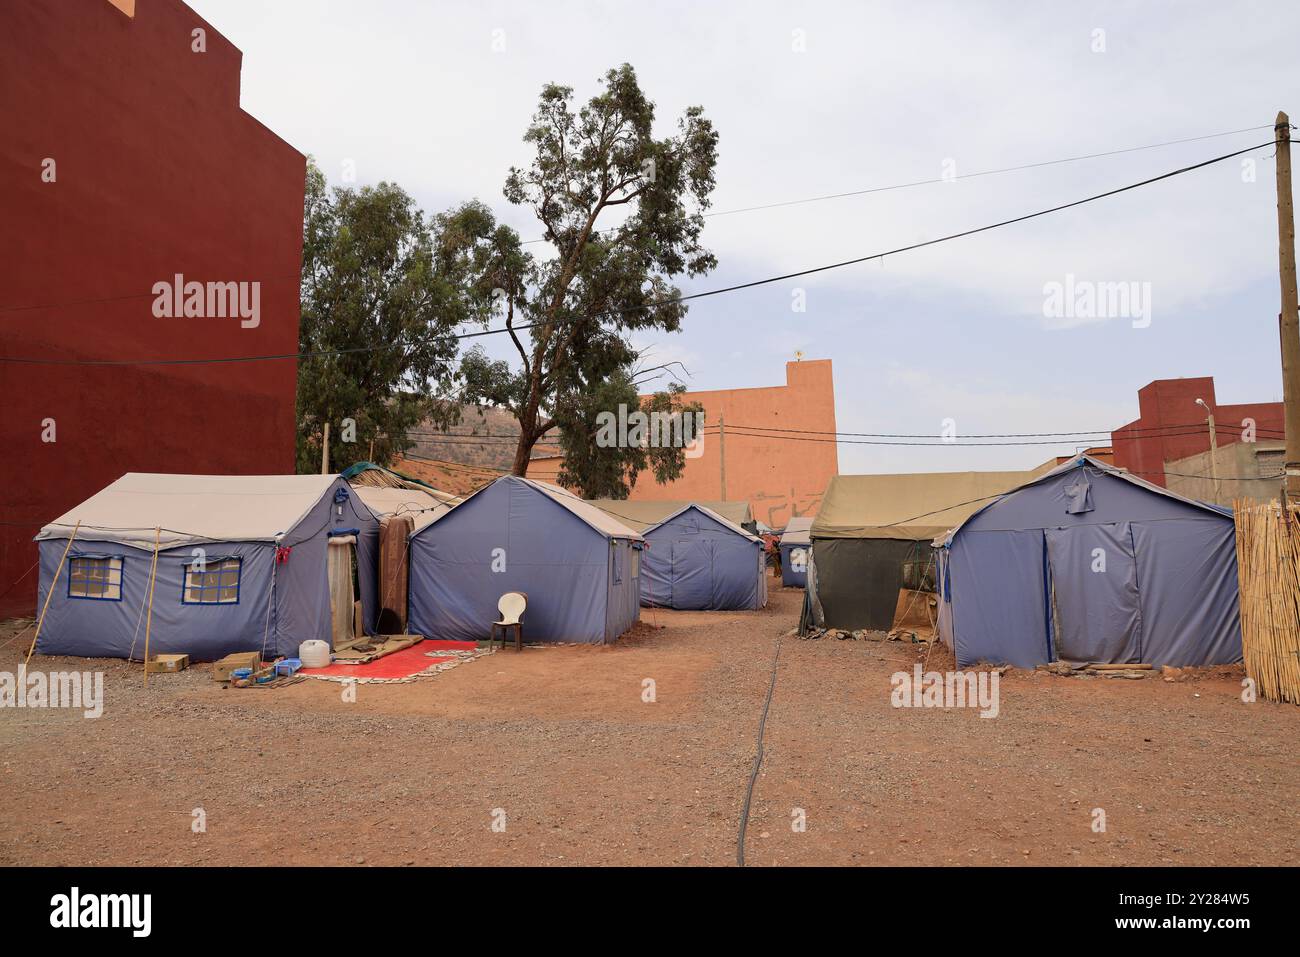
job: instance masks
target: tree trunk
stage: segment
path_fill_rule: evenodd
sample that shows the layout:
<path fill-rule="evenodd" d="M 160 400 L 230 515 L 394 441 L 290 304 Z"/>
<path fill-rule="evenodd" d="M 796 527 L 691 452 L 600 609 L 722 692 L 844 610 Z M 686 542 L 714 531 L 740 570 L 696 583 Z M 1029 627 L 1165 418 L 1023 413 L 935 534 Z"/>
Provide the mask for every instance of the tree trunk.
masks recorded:
<path fill-rule="evenodd" d="M 539 409 L 541 402 L 541 366 L 544 340 L 540 339 L 535 346 L 527 400 L 516 416 L 520 426 L 520 434 L 511 471 L 514 476 L 526 477 L 532 449 L 540 437 L 537 429 Z"/>
<path fill-rule="evenodd" d="M 521 431 L 515 454 L 514 461 L 512 467 L 512 474 L 519 477 L 526 477 L 532 449 L 536 443 L 537 439 L 530 428 Z"/>

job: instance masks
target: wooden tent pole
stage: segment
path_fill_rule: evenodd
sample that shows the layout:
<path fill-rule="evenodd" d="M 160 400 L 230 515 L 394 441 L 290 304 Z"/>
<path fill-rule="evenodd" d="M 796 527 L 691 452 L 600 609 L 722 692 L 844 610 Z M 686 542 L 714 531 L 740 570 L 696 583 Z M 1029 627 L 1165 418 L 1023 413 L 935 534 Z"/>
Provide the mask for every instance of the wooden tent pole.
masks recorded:
<path fill-rule="evenodd" d="M 149 643 L 151 626 L 152 604 L 156 579 L 156 571 L 160 541 L 160 527 L 156 527 L 155 543 L 148 594 L 148 606 L 146 618 L 146 631 L 144 651 L 144 681 L 146 688 L 148 679 Z"/>
<path fill-rule="evenodd" d="M 27 667 L 34 651 L 48 607 L 65 562 L 79 528 L 80 520 L 78 520 L 69 539 L 52 580 L 38 620 L 35 633 L 24 663 L 24 672 Z"/>

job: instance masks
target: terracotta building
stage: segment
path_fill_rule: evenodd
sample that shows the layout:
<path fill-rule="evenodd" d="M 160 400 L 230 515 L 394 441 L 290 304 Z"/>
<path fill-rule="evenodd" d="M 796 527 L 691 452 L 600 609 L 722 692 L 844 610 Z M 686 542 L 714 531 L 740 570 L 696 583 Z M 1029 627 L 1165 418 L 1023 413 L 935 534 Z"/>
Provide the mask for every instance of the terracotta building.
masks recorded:
<path fill-rule="evenodd" d="M 831 360 L 787 362 L 785 385 L 687 393 L 683 400 L 700 402 L 704 406 L 706 425 L 701 455 L 687 459 L 682 478 L 667 484 L 657 484 L 651 474 L 642 474 L 630 497 L 635 500 L 714 500 L 749 501 L 755 518 L 774 528 L 782 528 L 792 516 L 814 515 L 831 477 L 838 473 L 834 394 Z M 561 458 L 535 458 L 529 469 L 528 476 L 553 482 L 562 462 Z"/>
<path fill-rule="evenodd" d="M 1138 391 L 1140 418 L 1112 432 L 1114 464 L 1156 484 L 1168 487 L 1165 464 L 1210 450 L 1210 440 L 1206 410 L 1195 401 L 1200 398 L 1215 415 L 1216 438 L 1219 448 L 1241 441 L 1273 442 L 1285 438 L 1283 406 L 1280 402 L 1218 405 L 1213 377 L 1155 380 Z"/>
<path fill-rule="evenodd" d="M 0 212 L 7 242 L 0 263 L 0 428 L 6 496 L 0 504 L 0 614 L 32 613 L 36 588 L 34 532 L 125 472 L 286 473 L 294 471 L 296 362 L 292 360 L 157 365 L 198 358 L 291 354 L 297 352 L 305 157 L 240 108 L 241 52 L 180 0 L 8 0 L 0 17 Z M 14 359 L 90 364 L 38 364 Z"/>

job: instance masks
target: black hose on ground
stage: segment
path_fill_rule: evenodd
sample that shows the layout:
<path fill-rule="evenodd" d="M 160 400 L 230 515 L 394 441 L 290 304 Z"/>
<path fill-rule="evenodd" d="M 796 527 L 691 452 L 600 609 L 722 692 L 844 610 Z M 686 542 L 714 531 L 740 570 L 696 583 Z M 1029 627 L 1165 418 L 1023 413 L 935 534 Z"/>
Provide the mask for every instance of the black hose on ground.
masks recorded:
<path fill-rule="evenodd" d="M 737 864 L 740 868 L 745 866 L 744 854 L 746 831 L 754 789 L 761 766 L 764 753 L 764 738 L 765 726 L 774 692 L 778 666 L 781 641 L 781 636 L 777 636 L 775 645 L 769 686 L 763 708 L 758 729 L 755 761 L 749 778 L 747 790 L 742 809 L 739 828 L 737 852 Z"/>

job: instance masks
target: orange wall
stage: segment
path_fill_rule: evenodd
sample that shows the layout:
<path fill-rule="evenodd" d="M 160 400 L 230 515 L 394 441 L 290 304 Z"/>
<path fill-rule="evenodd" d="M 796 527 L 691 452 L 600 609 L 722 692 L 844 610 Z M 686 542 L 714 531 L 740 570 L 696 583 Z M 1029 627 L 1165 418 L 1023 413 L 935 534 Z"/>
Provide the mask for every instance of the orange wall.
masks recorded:
<path fill-rule="evenodd" d="M 642 473 L 629 498 L 635 500 L 748 500 L 756 518 L 775 528 L 783 527 L 790 517 L 815 514 L 830 477 L 838 472 L 837 448 L 832 435 L 802 436 L 826 441 L 746 435 L 744 427 L 830 433 L 836 430 L 831 359 L 786 363 L 786 384 L 782 386 L 686 393 L 683 400 L 700 402 L 705 407 L 707 432 L 701 457 L 687 460 L 682 478 L 665 485 L 657 484 L 650 473 Z M 542 459 L 530 466 L 529 477 L 553 482 L 562 460 Z M 715 426 L 725 419 L 726 486 L 724 494 L 721 483 L 722 444 Z"/>

